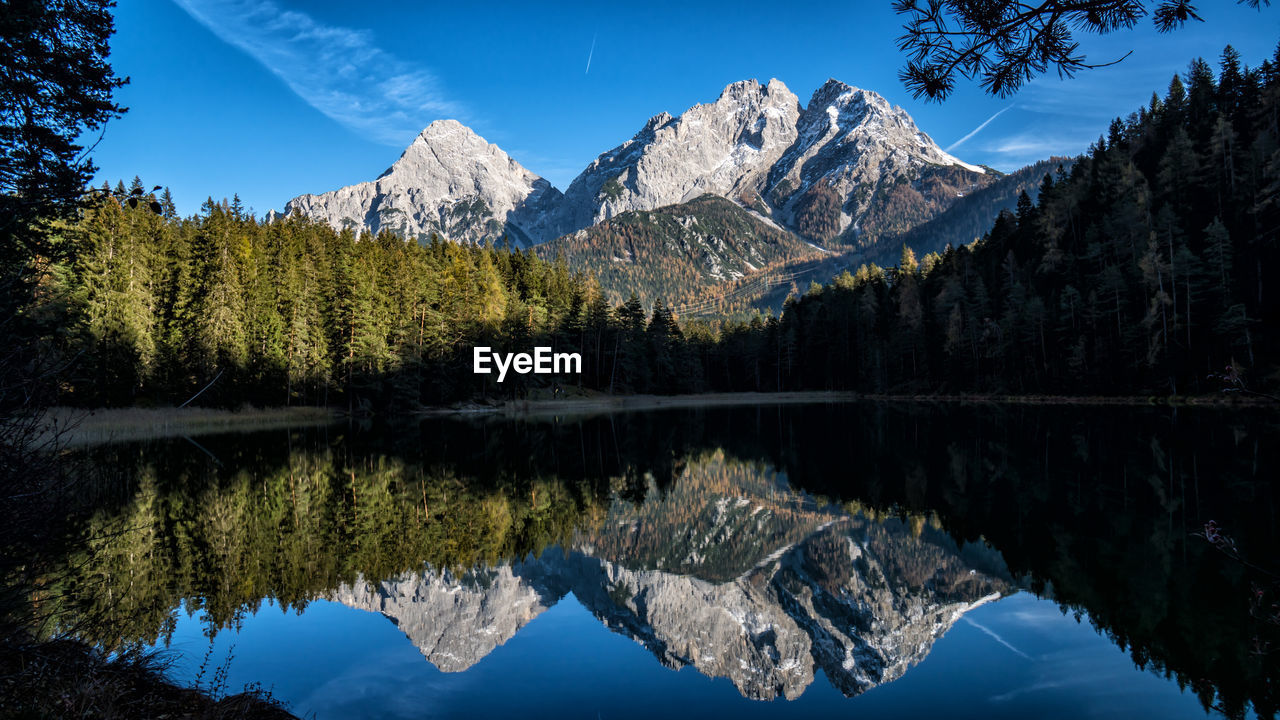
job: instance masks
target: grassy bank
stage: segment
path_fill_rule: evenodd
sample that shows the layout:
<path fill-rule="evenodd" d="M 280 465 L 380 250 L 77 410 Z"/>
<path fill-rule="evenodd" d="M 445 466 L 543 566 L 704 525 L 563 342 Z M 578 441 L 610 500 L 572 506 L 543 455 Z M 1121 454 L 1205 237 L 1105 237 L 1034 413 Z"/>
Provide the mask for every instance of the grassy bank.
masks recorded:
<path fill-rule="evenodd" d="M 204 408 L 130 408 L 90 410 L 60 407 L 49 410 L 45 417 L 45 433 L 57 436 L 59 445 L 66 447 L 124 441 L 230 432 L 248 432 L 293 427 L 321 425 L 333 422 L 337 416 L 330 409 L 315 407 L 284 407 L 230 411 Z"/>
<path fill-rule="evenodd" d="M 72 640 L 29 641 L 11 637 L 0 642 L 0 717 L 29 718 L 92 718 L 104 720 L 150 718 L 188 718 L 206 720 L 290 720 L 296 717 L 267 693 L 255 688 L 233 695 L 223 695 L 220 688 L 214 687 L 207 691 L 175 685 L 165 677 L 165 663 L 159 656 L 136 652 L 109 655 Z"/>

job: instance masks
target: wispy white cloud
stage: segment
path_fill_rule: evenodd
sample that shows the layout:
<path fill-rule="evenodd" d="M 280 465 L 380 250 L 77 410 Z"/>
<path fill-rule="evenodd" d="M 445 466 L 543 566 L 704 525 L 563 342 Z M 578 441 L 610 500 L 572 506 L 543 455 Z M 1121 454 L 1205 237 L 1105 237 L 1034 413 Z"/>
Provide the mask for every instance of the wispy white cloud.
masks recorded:
<path fill-rule="evenodd" d="M 1086 151 L 1091 143 L 1098 138 L 1087 128 L 1069 128 L 1064 131 L 1047 132 L 1043 130 L 1023 128 L 1020 132 L 994 139 L 978 146 L 978 151 L 969 150 L 974 161 L 982 162 L 1002 170 L 1010 171 L 1052 156 L 1074 156 Z"/>
<path fill-rule="evenodd" d="M 993 121 L 1001 115 L 1014 107 L 1013 104 L 998 111 L 992 115 L 970 132 L 946 148 L 945 152 L 950 152 L 976 135 L 989 125 Z"/>
<path fill-rule="evenodd" d="M 459 106 L 445 97 L 435 76 L 427 69 L 393 56 L 376 45 L 370 31 L 322 24 L 306 13 L 282 8 L 271 0 L 174 0 L 181 8 L 227 43 L 250 55 L 283 81 L 299 97 L 326 116 L 369 139 L 394 146 L 403 146 L 432 120 L 442 116 L 457 117 L 463 114 Z"/>

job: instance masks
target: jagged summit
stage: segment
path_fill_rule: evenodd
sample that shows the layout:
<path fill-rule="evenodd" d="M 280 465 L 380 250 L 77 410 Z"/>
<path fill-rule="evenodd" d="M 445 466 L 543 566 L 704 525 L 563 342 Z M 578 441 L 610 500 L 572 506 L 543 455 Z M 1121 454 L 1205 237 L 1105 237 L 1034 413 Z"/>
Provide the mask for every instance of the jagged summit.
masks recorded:
<path fill-rule="evenodd" d="M 287 205 L 286 214 L 295 210 L 323 220 L 338 229 L 349 228 L 376 232 L 388 229 L 409 237 L 434 233 L 458 242 L 496 241 L 508 235 L 520 245 L 538 244 L 557 235 L 548 224 L 560 195 L 546 180 L 526 169 L 497 146 L 490 143 L 454 119 L 435 121 L 422 131 L 396 161 L 375 180 L 318 195 L 302 195 Z"/>
<path fill-rule="evenodd" d="M 647 133 L 651 133 L 657 129 L 666 125 L 674 119 L 668 112 L 662 111 L 651 118 L 637 136 Z"/>
<path fill-rule="evenodd" d="M 593 225 L 627 211 L 643 211 L 688 202 L 708 193 L 725 197 L 812 241 L 827 242 L 846 234 L 908 228 L 945 209 L 958 190 L 984 183 L 982 168 L 962 162 L 939 148 L 903 110 L 876 93 L 829 78 L 804 105 L 782 81 L 749 79 L 727 84 L 714 102 L 695 105 L 676 117 L 663 111 L 650 118 L 631 139 L 598 156 L 562 193 L 455 119 L 433 121 L 377 180 L 318 195 L 303 195 L 290 202 L 285 211 L 296 210 L 341 228 L 397 231 L 407 237 L 435 233 L 458 242 L 487 242 L 509 236 L 520 246 L 540 243 Z M 905 218 L 881 216 L 904 205 L 918 205 Z"/>
<path fill-rule="evenodd" d="M 730 98 L 737 98 L 771 93 L 794 97 L 794 95 L 784 83 L 776 78 L 773 78 L 763 85 L 757 79 L 747 79 L 731 83 L 722 90 L 717 102 Z"/>
<path fill-rule="evenodd" d="M 471 136 L 476 134 L 469 128 L 457 120 L 451 118 L 437 119 L 431 123 L 420 133 L 419 137 L 428 137 L 461 132 Z"/>
<path fill-rule="evenodd" d="M 884 100 L 878 94 L 866 91 L 833 78 L 829 78 L 815 90 L 809 102 L 809 106 L 824 106 L 832 103 L 839 95 L 848 94 L 873 95 L 877 98 Z"/>
<path fill-rule="evenodd" d="M 649 121 L 632 139 L 598 157 L 568 186 L 560 213 L 560 226 L 568 231 L 584 228 L 628 210 L 645 210 L 685 202 L 708 193 L 736 199 L 742 191 L 752 189 L 795 137 L 795 123 L 800 111 L 798 98 L 777 79 L 764 86 L 752 79 L 727 85 L 714 103 L 695 105 L 676 118 L 662 112 Z"/>
<path fill-rule="evenodd" d="M 489 156 L 519 168 L 515 161 L 507 156 L 498 146 L 488 143 L 468 127 L 453 119 L 435 120 L 420 132 L 394 163 L 378 176 L 378 180 L 395 175 L 407 176 L 403 179 L 411 179 L 412 173 L 421 173 L 425 166 L 436 166 L 429 169 L 434 172 L 451 172 L 448 154 L 460 154 L 463 166 L 469 159 Z M 524 173 L 529 171 L 520 168 Z"/>
<path fill-rule="evenodd" d="M 892 228 L 893 218 L 881 217 L 892 196 L 902 205 L 913 206 L 924 220 L 945 208 L 957 194 L 954 189 L 987 182 L 981 167 L 964 163 L 942 150 L 929 136 L 921 131 L 904 109 L 892 105 L 880 94 L 830 79 L 815 91 L 797 121 L 796 140 L 773 166 L 762 192 L 775 220 L 810 239 L 825 243 L 845 234 L 866 231 L 877 233 Z M 869 227 L 859 227 L 863 220 L 870 220 Z"/>

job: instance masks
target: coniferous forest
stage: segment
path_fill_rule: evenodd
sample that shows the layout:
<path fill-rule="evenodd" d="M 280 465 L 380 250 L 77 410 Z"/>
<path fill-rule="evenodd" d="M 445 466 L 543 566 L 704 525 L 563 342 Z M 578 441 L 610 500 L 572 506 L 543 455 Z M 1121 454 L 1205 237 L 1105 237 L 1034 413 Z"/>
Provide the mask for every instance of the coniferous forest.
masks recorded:
<path fill-rule="evenodd" d="M 361 237 L 298 217 L 260 221 L 236 202 L 207 202 L 195 217 L 179 218 L 166 192 L 155 199 L 136 178 L 133 187 L 102 188 L 99 202 L 57 232 L 71 259 L 45 267 L 37 302 L 24 312 L 74 362 L 61 389 L 62 401 L 83 406 L 173 405 L 199 394 L 197 405 L 314 404 L 366 409 L 404 408 L 477 398 L 512 399 L 536 386 L 569 385 L 613 393 L 826 390 L 873 392 L 1143 395 L 1206 395 L 1226 388 L 1270 392 L 1280 383 L 1275 325 L 1280 319 L 1274 278 L 1280 259 L 1280 55 L 1250 69 L 1229 47 L 1215 70 L 1201 59 L 1130 117 L 1116 120 L 1085 157 L 1044 177 L 1035 203 L 1023 195 L 1015 213 L 1003 212 L 980 242 L 918 257 L 907 248 L 897 268 L 862 267 L 788 301 L 781 316 L 738 322 L 681 321 L 660 297 L 647 309 L 635 298 L 611 308 L 592 279 L 530 252 L 452 244 L 434 238 L 408 243 L 392 233 Z M 474 345 L 515 352 L 541 345 L 583 356 L 583 374 L 559 377 L 474 375 L 471 366 Z"/>

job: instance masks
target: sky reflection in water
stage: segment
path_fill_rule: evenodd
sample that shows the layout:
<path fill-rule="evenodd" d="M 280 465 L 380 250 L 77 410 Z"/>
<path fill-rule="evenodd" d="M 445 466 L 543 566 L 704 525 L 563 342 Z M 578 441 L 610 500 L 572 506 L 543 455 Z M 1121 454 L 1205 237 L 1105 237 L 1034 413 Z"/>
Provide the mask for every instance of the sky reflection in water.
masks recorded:
<path fill-rule="evenodd" d="M 443 673 L 427 662 L 395 625 L 379 615 L 327 601 L 315 602 L 300 615 L 269 605 L 246 619 L 240 632 L 220 632 L 209 664 L 222 663 L 232 650 L 227 686 L 235 688 L 257 681 L 288 702 L 295 713 L 319 718 L 554 717 L 646 718 L 656 716 L 812 717 L 854 713 L 859 717 L 1046 718 L 1126 717 L 1205 718 L 1197 700 L 1157 674 L 1137 670 L 1130 658 L 1094 630 L 1085 617 L 1080 623 L 1050 602 L 1022 592 L 970 611 L 937 642 L 927 658 L 899 679 L 850 700 L 820 677 L 797 699 L 763 703 L 743 698 L 728 680 L 707 678 L 688 666 L 678 672 L 663 667 L 641 645 L 612 632 L 571 596 L 528 623 L 515 637 L 465 672 Z M 184 616 L 169 647 L 183 656 L 173 669 L 177 677 L 192 680 L 209 645 L 198 619 Z"/>
<path fill-rule="evenodd" d="M 433 420 L 406 428 L 349 428 L 202 438 L 203 453 L 181 439 L 93 450 L 98 466 L 121 468 L 127 501 L 95 518 L 87 531 L 107 534 L 72 559 L 86 574 L 66 612 L 115 616 L 88 639 L 151 642 L 176 654 L 175 677 L 207 684 L 224 663 L 228 692 L 258 681 L 302 715 L 319 717 L 676 716 L 1045 717 L 1204 717 L 1201 698 L 1214 696 L 1229 717 L 1251 714 L 1243 703 L 1272 704 L 1274 657 L 1253 656 L 1247 644 L 1271 631 L 1248 616 L 1249 577 L 1191 533 L 1213 518 L 1258 558 L 1277 548 L 1269 416 L 1141 409 L 826 406 L 657 412 L 575 420 L 472 424 Z M 113 533 L 116 528 L 154 527 L 152 533 Z M 99 593 L 90 578 L 116 583 Z M 166 611 L 177 623 L 157 630 Z M 1181 692 L 1176 678 L 1199 684 Z"/>

